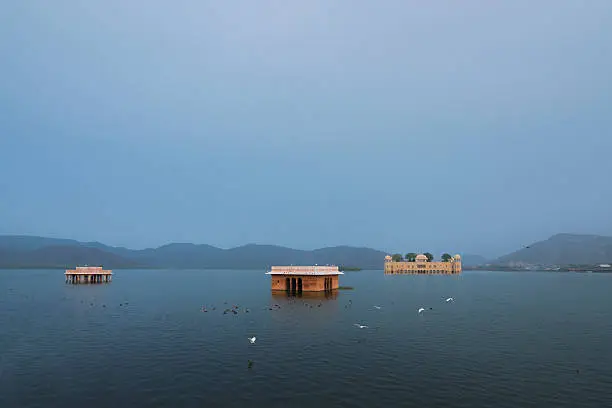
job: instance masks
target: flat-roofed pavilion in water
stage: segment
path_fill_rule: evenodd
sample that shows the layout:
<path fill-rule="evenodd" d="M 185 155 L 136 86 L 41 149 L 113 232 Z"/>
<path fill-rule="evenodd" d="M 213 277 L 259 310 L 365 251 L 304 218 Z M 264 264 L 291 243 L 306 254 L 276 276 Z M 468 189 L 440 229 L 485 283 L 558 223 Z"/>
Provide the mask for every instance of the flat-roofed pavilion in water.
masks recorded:
<path fill-rule="evenodd" d="M 76 284 L 83 283 L 109 283 L 112 279 L 112 270 L 106 270 L 99 266 L 78 266 L 73 270 L 66 270 L 65 275 L 66 279 L 66 283 Z"/>
<path fill-rule="evenodd" d="M 339 289 L 339 275 L 345 274 L 336 266 L 316 266 L 272 266 L 270 271 L 265 274 L 271 275 L 271 289 L 274 291 L 286 291 L 291 293 L 332 291 Z"/>

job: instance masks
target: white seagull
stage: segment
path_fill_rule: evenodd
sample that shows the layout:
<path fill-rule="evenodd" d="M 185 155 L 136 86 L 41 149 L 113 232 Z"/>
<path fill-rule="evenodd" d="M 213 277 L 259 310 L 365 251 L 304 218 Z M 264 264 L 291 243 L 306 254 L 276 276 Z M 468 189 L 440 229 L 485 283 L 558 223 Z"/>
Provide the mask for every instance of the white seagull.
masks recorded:
<path fill-rule="evenodd" d="M 381 308 L 380 306 L 374 306 L 374 308 L 378 309 L 382 309 Z"/>
<path fill-rule="evenodd" d="M 251 344 L 254 344 L 256 340 L 256 339 L 255 335 L 254 337 L 250 338 L 247 339 L 249 340 Z"/>
<path fill-rule="evenodd" d="M 366 328 L 367 328 L 369 327 L 365 325 L 355 324 L 353 325 L 361 329 Z"/>
<path fill-rule="evenodd" d="M 418 312 L 419 314 L 423 312 L 424 310 L 425 312 L 425 309 L 421 307 L 421 308 L 418 309 Z"/>
<path fill-rule="evenodd" d="M 446 299 L 446 302 L 450 302 L 454 301 L 454 298 L 450 297 Z"/>

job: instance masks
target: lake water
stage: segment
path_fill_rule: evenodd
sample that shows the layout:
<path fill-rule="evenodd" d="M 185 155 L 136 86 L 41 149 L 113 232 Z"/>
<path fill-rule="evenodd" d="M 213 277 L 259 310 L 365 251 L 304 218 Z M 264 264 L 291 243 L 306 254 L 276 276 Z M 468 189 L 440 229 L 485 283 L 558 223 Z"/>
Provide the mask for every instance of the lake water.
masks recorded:
<path fill-rule="evenodd" d="M 0 408 L 53 407 L 326 407 L 330 406 L 359 407 L 598 407 L 612 406 L 612 275 L 557 273 L 464 272 L 461 276 L 384 276 L 382 271 L 346 272 L 340 282 L 355 289 L 340 291 L 335 298 L 272 296 L 269 278 L 260 271 L 203 271 L 117 270 L 111 285 L 66 285 L 61 271 L 0 271 Z M 239 306 L 238 314 L 222 312 L 235 305 Z M 449 304 L 443 300 L 451 295 L 456 301 Z M 420 316 L 416 310 L 422 306 L 428 309 Z M 255 345 L 246 339 L 256 335 Z M 362 330 L 354 323 L 369 325 Z"/>

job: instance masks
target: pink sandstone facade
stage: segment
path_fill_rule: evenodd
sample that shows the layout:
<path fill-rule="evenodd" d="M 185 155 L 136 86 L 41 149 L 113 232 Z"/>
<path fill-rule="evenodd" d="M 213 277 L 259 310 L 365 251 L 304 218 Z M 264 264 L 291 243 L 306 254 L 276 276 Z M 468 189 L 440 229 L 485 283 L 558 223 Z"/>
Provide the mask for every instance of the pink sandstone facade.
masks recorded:
<path fill-rule="evenodd" d="M 271 289 L 275 291 L 300 292 L 315 292 L 332 291 L 339 288 L 339 276 L 344 272 L 340 272 L 337 266 L 274 266 L 266 274 L 271 275 Z"/>
<path fill-rule="evenodd" d="M 419 254 L 416 258 L 415 262 L 402 261 L 398 262 L 393 261 L 391 256 L 385 256 L 384 273 L 387 274 L 458 274 L 462 272 L 461 255 L 454 255 L 449 262 L 429 262 L 425 255 Z"/>

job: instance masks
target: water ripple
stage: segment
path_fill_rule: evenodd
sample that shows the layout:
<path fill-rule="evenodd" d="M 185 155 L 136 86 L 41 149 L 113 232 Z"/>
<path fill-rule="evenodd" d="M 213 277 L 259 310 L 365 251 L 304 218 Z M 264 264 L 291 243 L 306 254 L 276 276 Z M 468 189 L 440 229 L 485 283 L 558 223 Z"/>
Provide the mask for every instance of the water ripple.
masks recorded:
<path fill-rule="evenodd" d="M 611 351 L 612 277 L 563 274 L 466 273 L 460 277 L 384 277 L 379 271 L 343 275 L 344 282 L 356 290 L 341 293 L 334 299 L 299 298 L 294 300 L 270 295 L 267 278 L 256 272 L 234 271 L 121 271 L 121 278 L 109 285 L 74 286 L 62 284 L 52 272 L 7 271 L 0 277 L 12 291 L 0 293 L 0 407 L 106 406 L 213 406 L 228 407 L 248 405 L 274 407 L 371 406 L 518 407 L 604 407 L 612 398 Z M 241 305 L 239 314 L 222 314 L 235 303 Z M 433 308 L 418 316 L 415 310 L 422 305 Z M 442 299 L 452 294 L 457 302 L 447 305 Z M 366 330 L 352 326 L 358 321 L 370 326 Z M 251 345 L 246 337 L 257 336 L 257 342 Z M 209 312 L 199 311 L 205 303 Z"/>

